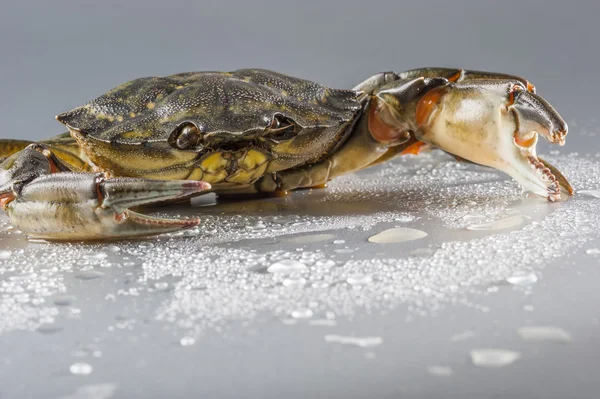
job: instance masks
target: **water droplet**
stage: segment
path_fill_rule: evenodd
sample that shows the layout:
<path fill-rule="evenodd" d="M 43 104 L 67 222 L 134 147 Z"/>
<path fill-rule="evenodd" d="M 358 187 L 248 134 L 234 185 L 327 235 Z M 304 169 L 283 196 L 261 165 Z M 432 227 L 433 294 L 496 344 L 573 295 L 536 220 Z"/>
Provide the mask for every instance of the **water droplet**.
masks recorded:
<path fill-rule="evenodd" d="M 509 365 L 518 360 L 522 355 L 518 352 L 509 350 L 497 349 L 472 349 L 470 353 L 471 360 L 474 365 L 481 367 L 501 367 Z"/>
<path fill-rule="evenodd" d="M 0 250 L 0 260 L 4 260 L 10 258 L 11 254 L 11 251 L 5 250 Z"/>
<path fill-rule="evenodd" d="M 318 267 L 332 267 L 336 265 L 336 262 L 332 260 L 320 260 L 315 263 L 315 265 Z"/>
<path fill-rule="evenodd" d="M 322 281 L 314 281 L 311 286 L 318 289 L 325 289 L 330 287 L 330 285 L 328 282 Z"/>
<path fill-rule="evenodd" d="M 547 341 L 563 343 L 567 343 L 572 340 L 571 336 L 568 332 L 563 329 L 557 327 L 547 326 L 532 326 L 528 327 L 523 327 L 518 329 L 518 333 L 520 337 L 524 340 L 531 341 Z"/>
<path fill-rule="evenodd" d="M 169 287 L 169 283 L 167 282 L 156 282 L 154 285 L 155 289 L 160 291 L 164 291 L 168 289 Z"/>
<path fill-rule="evenodd" d="M 377 336 L 358 337 L 352 336 L 347 336 L 335 335 L 331 334 L 324 337 L 325 341 L 331 343 L 338 343 L 348 345 L 355 345 L 363 348 L 377 346 L 382 344 L 384 338 Z"/>
<path fill-rule="evenodd" d="M 304 309 L 298 309 L 291 312 L 291 316 L 295 319 L 303 319 L 312 317 L 314 313 L 311 309 L 306 308 Z"/>
<path fill-rule="evenodd" d="M 374 243 L 379 243 L 383 244 L 388 243 L 398 243 L 416 240 L 426 237 L 427 233 L 423 231 L 415 229 L 409 228 L 393 228 L 384 231 L 373 236 L 369 237 L 368 241 Z"/>
<path fill-rule="evenodd" d="M 450 367 L 440 366 L 431 366 L 427 368 L 427 372 L 433 375 L 445 377 L 452 375 L 453 371 Z"/>
<path fill-rule="evenodd" d="M 334 239 L 333 244 L 339 245 L 340 244 L 344 244 L 345 242 L 345 240 L 344 240 L 338 239 L 340 240 L 335 240 Z"/>
<path fill-rule="evenodd" d="M 111 245 L 107 247 L 106 246 L 106 250 L 111 251 L 109 252 L 114 252 L 114 253 L 122 251 L 121 250 L 121 248 L 115 245 Z"/>
<path fill-rule="evenodd" d="M 510 284 L 520 286 L 532 285 L 538 281 L 538 277 L 532 272 L 520 271 L 506 278 L 506 281 Z"/>
<path fill-rule="evenodd" d="M 521 225 L 531 218 L 525 215 L 519 215 L 513 216 L 492 222 L 479 224 L 470 225 L 466 228 L 469 230 L 480 231 L 489 231 L 513 228 Z"/>
<path fill-rule="evenodd" d="M 82 280 L 90 280 L 99 278 L 104 276 L 105 274 L 102 272 L 94 270 L 86 270 L 88 271 L 83 271 L 77 274 L 75 277 Z"/>
<path fill-rule="evenodd" d="M 180 345 L 185 346 L 189 346 L 194 345 L 196 341 L 194 337 L 189 336 L 185 336 L 180 339 Z"/>
<path fill-rule="evenodd" d="M 415 257 L 425 257 L 433 255 L 436 251 L 432 248 L 418 248 L 414 250 L 409 252 L 409 255 Z"/>
<path fill-rule="evenodd" d="M 308 281 L 304 278 L 300 277 L 290 277 L 283 280 L 282 285 L 289 288 L 300 288 L 304 286 L 307 282 Z"/>
<path fill-rule="evenodd" d="M 473 214 L 470 214 L 466 215 L 462 218 L 464 222 L 472 223 L 473 222 L 477 222 L 481 221 L 485 219 L 485 216 L 481 215 Z"/>
<path fill-rule="evenodd" d="M 102 252 L 95 252 L 97 253 L 92 253 L 83 255 L 82 258 L 84 259 L 95 260 L 99 260 L 104 259 L 108 256 L 106 253 Z"/>
<path fill-rule="evenodd" d="M 42 334 L 49 335 L 57 333 L 63 330 L 63 327 L 51 324 L 42 324 L 35 330 Z"/>
<path fill-rule="evenodd" d="M 311 234 L 309 235 L 304 235 L 283 239 L 285 240 L 281 240 L 286 243 L 299 244 L 307 244 L 319 242 L 328 241 L 336 237 L 332 234 Z"/>
<path fill-rule="evenodd" d="M 334 252 L 342 254 L 348 254 L 354 252 L 354 249 L 349 248 L 345 248 L 343 249 L 338 249 L 334 250 Z"/>
<path fill-rule="evenodd" d="M 596 248 L 586 249 L 586 254 L 591 255 L 600 255 L 600 249 Z"/>
<path fill-rule="evenodd" d="M 412 221 L 415 220 L 415 217 L 411 215 L 400 215 L 396 217 L 395 216 L 394 221 L 403 223 L 407 223 Z"/>
<path fill-rule="evenodd" d="M 86 363 L 79 362 L 71 365 L 69 369 L 72 374 L 77 375 L 88 375 L 92 373 L 93 369 L 91 365 Z"/>
<path fill-rule="evenodd" d="M 368 284 L 372 282 L 372 278 L 370 275 L 360 274 L 362 273 L 358 273 L 352 275 L 347 278 L 347 282 L 352 285 L 363 285 Z"/>
<path fill-rule="evenodd" d="M 314 319 L 316 320 L 311 320 L 309 321 L 309 325 L 316 326 L 334 326 L 338 323 L 334 320 L 328 319 Z"/>
<path fill-rule="evenodd" d="M 586 196 L 590 196 L 596 198 L 600 198 L 600 190 L 580 190 L 576 192 L 579 194 L 581 194 Z"/>
<path fill-rule="evenodd" d="M 53 302 L 55 305 L 60 306 L 70 306 L 76 298 L 74 296 L 66 295 L 58 295 L 60 296 L 56 296 Z"/>
<path fill-rule="evenodd" d="M 288 259 L 284 259 L 272 264 L 268 267 L 267 271 L 271 273 L 285 273 L 287 274 L 296 272 L 300 272 L 308 270 L 305 264 L 295 260 Z"/>

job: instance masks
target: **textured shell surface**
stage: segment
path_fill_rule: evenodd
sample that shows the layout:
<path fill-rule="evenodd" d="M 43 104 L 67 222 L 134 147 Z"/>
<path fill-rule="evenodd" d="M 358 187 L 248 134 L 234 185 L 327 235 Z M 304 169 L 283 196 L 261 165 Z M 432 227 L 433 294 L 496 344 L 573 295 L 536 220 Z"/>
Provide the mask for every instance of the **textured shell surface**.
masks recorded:
<path fill-rule="evenodd" d="M 317 83 L 261 69 L 243 69 L 232 72 L 191 72 L 162 77 L 149 77 L 136 79 L 115 88 L 82 106 L 57 116 L 58 120 L 72 130 L 101 141 L 127 144 L 148 143 L 167 140 L 171 133 L 184 123 L 194 123 L 204 135 L 224 134 L 237 136 L 259 134 L 269 126 L 277 115 L 290 119 L 301 128 L 327 127 L 338 126 L 353 119 L 361 107 L 355 91 L 331 89 Z"/>

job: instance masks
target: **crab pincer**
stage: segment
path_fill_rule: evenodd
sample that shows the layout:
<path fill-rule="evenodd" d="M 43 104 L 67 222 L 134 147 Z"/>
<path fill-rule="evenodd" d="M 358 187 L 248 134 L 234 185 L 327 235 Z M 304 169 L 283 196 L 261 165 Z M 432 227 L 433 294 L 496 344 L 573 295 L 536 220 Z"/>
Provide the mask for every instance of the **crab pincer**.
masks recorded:
<path fill-rule="evenodd" d="M 446 151 L 479 164 L 493 167 L 506 173 L 519 182 L 524 189 L 553 202 L 573 194 L 573 190 L 565 177 L 556 168 L 537 156 L 536 147 L 539 135 L 556 144 L 563 145 L 568 128 L 566 123 L 549 103 L 535 93 L 533 86 L 515 80 L 505 79 L 488 80 L 484 79 L 473 79 L 445 84 L 431 90 L 420 99 L 416 107 L 417 138 L 434 145 Z"/>
<path fill-rule="evenodd" d="M 131 210 L 132 207 L 191 197 L 210 189 L 210 184 L 200 181 L 169 181 L 138 178 L 108 178 L 102 173 L 87 173 L 63 172 L 49 153 L 44 154 L 43 146 L 36 145 L 42 148 L 27 148 L 4 161 L 0 166 L 0 203 L 15 227 L 25 232 L 31 237 L 55 240 L 82 240 L 115 239 L 153 235 L 175 231 L 195 226 L 199 223 L 199 219 L 172 219 L 148 216 Z"/>

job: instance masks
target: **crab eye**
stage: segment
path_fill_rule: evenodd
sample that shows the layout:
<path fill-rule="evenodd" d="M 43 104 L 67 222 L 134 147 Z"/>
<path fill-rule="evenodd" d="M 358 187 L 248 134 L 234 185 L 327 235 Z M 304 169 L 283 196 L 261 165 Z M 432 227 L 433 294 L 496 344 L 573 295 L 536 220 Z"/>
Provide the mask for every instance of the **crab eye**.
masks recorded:
<path fill-rule="evenodd" d="M 196 125 L 190 123 L 186 123 L 178 127 L 178 129 L 174 131 L 172 135 L 171 134 L 170 144 L 175 147 L 182 150 L 190 149 L 196 147 L 201 140 L 202 140 L 202 136 L 200 131 Z"/>
<path fill-rule="evenodd" d="M 268 137 L 273 141 L 277 143 L 290 139 L 296 135 L 296 130 L 294 122 L 288 118 L 278 114 L 274 116 L 272 121 L 270 125 L 267 129 L 268 133 Z"/>

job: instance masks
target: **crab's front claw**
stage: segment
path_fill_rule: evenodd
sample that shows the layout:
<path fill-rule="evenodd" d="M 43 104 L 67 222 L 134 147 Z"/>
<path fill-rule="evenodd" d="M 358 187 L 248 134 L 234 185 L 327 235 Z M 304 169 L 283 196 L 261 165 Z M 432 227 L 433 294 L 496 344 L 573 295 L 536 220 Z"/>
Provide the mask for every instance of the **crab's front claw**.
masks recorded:
<path fill-rule="evenodd" d="M 524 189 L 551 201 L 555 201 L 574 193 L 566 178 L 554 167 L 536 156 L 536 146 L 539 134 L 557 144 L 563 144 L 567 133 L 567 125 L 557 112 L 542 98 L 530 91 L 518 82 L 512 81 L 482 81 L 451 84 L 435 88 L 426 93 L 418 102 L 416 108 L 417 138 L 450 153 L 474 162 L 504 171 L 520 183 Z"/>
<path fill-rule="evenodd" d="M 13 185 L 13 189 L 0 192 L 0 201 L 12 224 L 31 237 L 55 240 L 82 240 L 115 239 L 144 236 L 171 232 L 197 225 L 198 219 L 169 219 L 144 215 L 131 210 L 130 207 L 189 197 L 209 189 L 210 184 L 199 181 L 169 181 L 129 178 L 107 178 L 102 174 L 64 172 L 40 176 L 22 185 Z"/>

